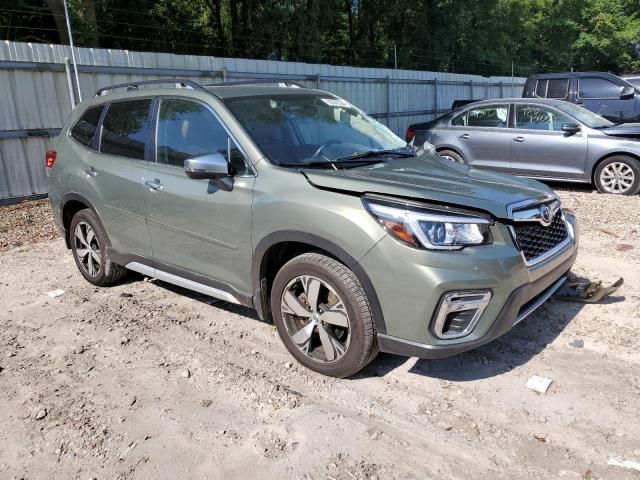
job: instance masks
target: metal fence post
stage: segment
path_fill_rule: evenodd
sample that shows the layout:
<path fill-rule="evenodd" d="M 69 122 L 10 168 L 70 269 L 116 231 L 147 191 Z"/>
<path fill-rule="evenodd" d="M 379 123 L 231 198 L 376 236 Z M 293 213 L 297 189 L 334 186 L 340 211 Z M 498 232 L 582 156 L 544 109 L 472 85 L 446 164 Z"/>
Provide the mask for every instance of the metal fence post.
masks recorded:
<path fill-rule="evenodd" d="M 390 98 L 391 94 L 390 89 L 390 77 L 386 75 L 386 109 L 387 127 L 391 128 L 390 127 L 390 105 L 391 101 Z"/>
<path fill-rule="evenodd" d="M 319 89 L 320 89 L 320 84 L 321 78 L 320 73 L 317 73 L 316 76 L 316 88 Z"/>
<path fill-rule="evenodd" d="M 474 87 L 473 80 L 471 80 L 469 81 L 470 89 L 470 99 L 474 99 Z"/>
<path fill-rule="evenodd" d="M 501 81 L 499 82 L 500 90 L 500 94 L 501 98 L 504 98 L 504 86 L 503 81 Z"/>
<path fill-rule="evenodd" d="M 71 68 L 70 59 L 67 57 L 65 57 L 64 61 L 66 76 L 70 99 L 71 107 L 72 111 L 76 105 L 76 101 L 72 75 Z"/>
<path fill-rule="evenodd" d="M 438 114 L 438 81 L 435 77 L 433 82 L 434 88 L 434 118 L 437 118 Z"/>

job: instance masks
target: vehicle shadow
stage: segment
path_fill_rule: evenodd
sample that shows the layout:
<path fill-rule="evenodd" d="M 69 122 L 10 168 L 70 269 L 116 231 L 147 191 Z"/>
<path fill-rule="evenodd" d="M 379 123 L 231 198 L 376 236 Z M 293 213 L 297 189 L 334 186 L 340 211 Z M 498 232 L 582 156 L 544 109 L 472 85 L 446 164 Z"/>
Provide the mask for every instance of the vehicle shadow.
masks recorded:
<path fill-rule="evenodd" d="M 418 359 L 382 354 L 356 377 L 384 376 L 408 362 L 414 363 L 406 370 L 411 374 L 431 377 L 453 382 L 464 382 L 482 379 L 500 375 L 524 364 L 543 351 L 548 344 L 552 343 L 581 310 L 585 304 L 558 300 L 551 300 L 503 336 L 487 344 L 470 351 L 440 359 Z M 610 297 L 609 302 L 623 300 L 625 297 Z"/>

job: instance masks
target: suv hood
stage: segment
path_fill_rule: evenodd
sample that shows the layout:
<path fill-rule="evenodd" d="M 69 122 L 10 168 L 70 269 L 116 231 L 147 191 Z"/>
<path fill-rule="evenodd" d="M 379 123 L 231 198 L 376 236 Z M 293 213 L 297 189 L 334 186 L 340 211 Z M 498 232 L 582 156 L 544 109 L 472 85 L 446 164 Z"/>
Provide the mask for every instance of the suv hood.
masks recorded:
<path fill-rule="evenodd" d="M 605 134 L 610 136 L 633 137 L 640 138 L 640 123 L 627 123 L 600 129 L 601 132 Z"/>
<path fill-rule="evenodd" d="M 391 159 L 387 161 L 363 167 L 335 170 L 302 169 L 303 173 L 311 184 L 317 188 L 352 192 L 360 194 L 373 193 L 430 201 L 435 203 L 467 207 L 487 212 L 498 218 L 508 218 L 507 205 L 531 199 L 538 201 L 543 201 L 555 196 L 550 188 L 536 181 L 473 168 L 442 159 L 434 155 L 424 155 L 419 157 Z"/>

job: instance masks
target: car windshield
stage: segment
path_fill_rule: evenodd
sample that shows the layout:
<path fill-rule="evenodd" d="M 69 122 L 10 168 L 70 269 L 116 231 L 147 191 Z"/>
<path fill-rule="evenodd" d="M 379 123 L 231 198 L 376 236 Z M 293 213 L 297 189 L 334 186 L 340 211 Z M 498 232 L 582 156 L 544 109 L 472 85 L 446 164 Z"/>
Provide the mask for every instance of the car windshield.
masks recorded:
<path fill-rule="evenodd" d="M 377 153 L 388 155 L 396 154 L 402 156 L 413 155 L 413 149 L 383 125 L 342 99 L 325 95 L 293 95 L 289 94 L 228 99 L 225 103 L 256 144 L 272 163 L 293 166 L 297 164 L 323 163 L 328 164 L 358 160 L 365 163 L 364 157 L 376 157 Z"/>
<path fill-rule="evenodd" d="M 633 86 L 638 90 L 640 90 L 640 78 L 623 78 L 624 80 Z"/>
<path fill-rule="evenodd" d="M 591 128 L 603 128 L 616 125 L 614 123 L 580 106 L 567 102 L 563 102 L 564 103 L 555 106 L 561 111 L 570 115 L 580 122 Z"/>

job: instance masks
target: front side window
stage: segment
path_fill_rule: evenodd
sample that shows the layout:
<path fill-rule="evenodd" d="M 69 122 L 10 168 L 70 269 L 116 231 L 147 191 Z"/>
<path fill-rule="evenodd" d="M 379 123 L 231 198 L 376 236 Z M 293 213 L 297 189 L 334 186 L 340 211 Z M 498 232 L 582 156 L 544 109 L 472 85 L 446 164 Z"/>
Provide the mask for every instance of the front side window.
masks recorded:
<path fill-rule="evenodd" d="M 185 160 L 208 154 L 219 153 L 230 162 L 234 174 L 243 175 L 249 171 L 243 156 L 238 148 L 228 135 L 225 129 L 211 111 L 201 104 L 183 99 L 162 99 L 160 105 L 157 132 L 157 151 L 156 158 L 159 163 L 183 167 Z"/>
<path fill-rule="evenodd" d="M 289 94 L 230 99 L 226 101 L 228 107 L 252 139 L 269 160 L 276 164 L 293 164 L 322 161 L 337 162 L 346 157 L 365 152 L 384 150 L 407 149 L 407 143 L 394 135 L 389 129 L 344 100 L 333 97 Z"/>
<path fill-rule="evenodd" d="M 145 145 L 149 130 L 149 113 L 152 99 L 141 99 L 113 103 L 109 105 L 103 123 L 100 147 L 102 153 L 142 160 L 145 158 Z"/>
<path fill-rule="evenodd" d="M 620 98 L 621 91 L 621 87 L 613 82 L 604 78 L 592 77 L 579 78 L 579 97 L 583 99 L 616 99 Z"/>
<path fill-rule="evenodd" d="M 572 120 L 568 117 L 550 109 L 536 105 L 516 105 L 516 123 L 515 127 L 521 129 L 548 131 L 561 131 L 562 124 L 567 123 L 572 123 Z"/>
<path fill-rule="evenodd" d="M 509 109 L 508 105 L 494 105 L 479 107 L 469 110 L 467 116 L 467 126 L 472 127 L 506 128 L 508 124 L 508 113 Z"/>
<path fill-rule="evenodd" d="M 81 144 L 87 146 L 92 146 L 97 130 L 98 125 L 104 106 L 100 105 L 101 106 L 92 107 L 87 110 L 71 130 L 71 136 Z"/>

